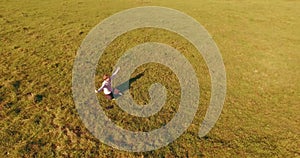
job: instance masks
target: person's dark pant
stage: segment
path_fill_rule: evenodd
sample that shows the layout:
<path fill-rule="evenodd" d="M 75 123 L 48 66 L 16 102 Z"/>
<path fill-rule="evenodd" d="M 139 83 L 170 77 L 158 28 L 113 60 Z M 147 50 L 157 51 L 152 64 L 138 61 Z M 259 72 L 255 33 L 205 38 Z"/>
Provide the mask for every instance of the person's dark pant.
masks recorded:
<path fill-rule="evenodd" d="M 114 98 L 113 92 L 109 93 L 111 94 L 106 94 L 105 96 L 106 98 L 111 100 L 112 99 Z"/>

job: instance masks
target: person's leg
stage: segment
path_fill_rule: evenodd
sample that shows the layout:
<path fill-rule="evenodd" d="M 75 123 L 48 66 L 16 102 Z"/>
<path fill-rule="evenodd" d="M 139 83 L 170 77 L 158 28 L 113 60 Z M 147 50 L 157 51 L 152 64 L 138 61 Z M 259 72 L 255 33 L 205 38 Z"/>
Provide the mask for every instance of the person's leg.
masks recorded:
<path fill-rule="evenodd" d="M 106 94 L 105 97 L 110 100 L 114 98 L 113 95 L 113 93 L 109 93 L 111 94 Z"/>
<path fill-rule="evenodd" d="M 114 88 L 113 92 L 115 93 L 113 94 L 123 95 L 118 89 Z"/>
<path fill-rule="evenodd" d="M 110 95 L 111 99 L 114 99 L 114 96 L 112 91 L 109 95 Z"/>

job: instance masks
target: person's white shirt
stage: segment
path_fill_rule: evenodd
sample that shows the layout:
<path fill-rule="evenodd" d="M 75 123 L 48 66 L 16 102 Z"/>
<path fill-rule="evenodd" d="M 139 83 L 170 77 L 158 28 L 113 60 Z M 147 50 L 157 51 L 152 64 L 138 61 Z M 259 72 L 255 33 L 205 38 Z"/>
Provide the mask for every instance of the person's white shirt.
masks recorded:
<path fill-rule="evenodd" d="M 101 87 L 97 90 L 95 91 L 96 93 L 102 91 L 103 89 L 104 94 L 108 94 L 112 93 L 113 90 L 112 85 L 112 80 L 116 75 L 120 69 L 120 67 L 118 67 L 114 73 L 110 76 L 108 80 L 103 81 Z"/>

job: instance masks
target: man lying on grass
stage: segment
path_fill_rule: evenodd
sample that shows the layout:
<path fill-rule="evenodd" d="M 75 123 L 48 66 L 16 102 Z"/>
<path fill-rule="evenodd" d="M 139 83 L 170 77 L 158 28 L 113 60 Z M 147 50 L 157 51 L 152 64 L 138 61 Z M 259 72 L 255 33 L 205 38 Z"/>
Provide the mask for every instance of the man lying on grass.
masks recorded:
<path fill-rule="evenodd" d="M 115 88 L 113 90 L 112 85 L 112 79 L 115 78 L 116 75 L 120 69 L 120 67 L 118 67 L 114 73 L 110 76 L 106 74 L 103 77 L 103 79 L 102 86 L 97 90 L 94 91 L 97 93 L 103 90 L 104 93 L 106 98 L 112 100 L 116 99 L 115 98 L 114 95 L 123 95 L 119 90 Z"/>

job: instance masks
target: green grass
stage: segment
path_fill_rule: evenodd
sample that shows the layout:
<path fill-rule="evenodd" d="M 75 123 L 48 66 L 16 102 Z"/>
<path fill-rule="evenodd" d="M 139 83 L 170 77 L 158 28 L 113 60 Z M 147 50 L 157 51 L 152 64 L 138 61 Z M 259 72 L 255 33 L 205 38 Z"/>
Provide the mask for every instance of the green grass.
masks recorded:
<path fill-rule="evenodd" d="M 299 131 L 300 117 L 300 87 L 299 83 L 300 55 L 300 6 L 298 1 L 286 0 L 262 1 L 257 0 L 251 1 L 178 1 L 138 1 L 134 0 L 126 1 L 61 1 L 57 0 L 47 1 L 21 1 L 1 0 L 0 5 L 0 56 L 0 157 L 30 157 L 34 156 L 53 157 L 59 156 L 78 157 L 195 157 L 203 156 L 210 157 L 300 157 L 300 135 Z M 201 89 L 201 95 L 199 108 L 193 122 L 187 131 L 173 143 L 156 151 L 137 153 L 131 153 L 117 150 L 100 142 L 85 128 L 78 115 L 72 97 L 72 69 L 77 49 L 89 31 L 102 20 L 119 11 L 129 8 L 149 5 L 155 5 L 173 8 L 186 13 L 200 22 L 210 33 L 220 49 L 225 64 L 227 76 L 227 93 L 223 111 L 216 125 L 210 133 L 204 138 L 196 137 L 199 127 L 208 106 L 210 94 L 210 79 L 207 68 L 202 58 L 188 42 L 177 35 L 166 31 L 155 29 L 142 29 L 131 31 L 115 40 L 107 49 L 104 56 L 99 62 L 95 83 L 99 86 L 99 79 L 103 73 L 111 72 L 112 68 L 119 57 L 128 49 L 136 45 L 149 41 L 163 42 L 176 48 L 188 58 L 192 65 L 199 64 L 195 69 Z M 98 95 L 99 101 L 108 105 L 114 104 L 114 109 L 105 110 L 106 114 L 117 124 L 124 128 L 137 131 L 146 131 L 157 128 L 166 123 L 173 117 L 177 110 L 179 93 L 178 81 L 168 68 L 157 64 L 150 63 L 140 67 L 132 74 L 132 78 L 143 71 L 145 75 L 133 83 L 130 92 L 138 103 L 145 104 L 149 101 L 147 89 L 153 83 L 159 81 L 168 88 L 168 99 L 166 104 L 160 112 L 151 117 L 143 119 L 131 116 L 122 111 L 114 102 L 107 101 L 102 95 Z M 161 75 L 166 72 L 171 75 Z M 107 54 L 114 52 L 112 56 Z"/>

